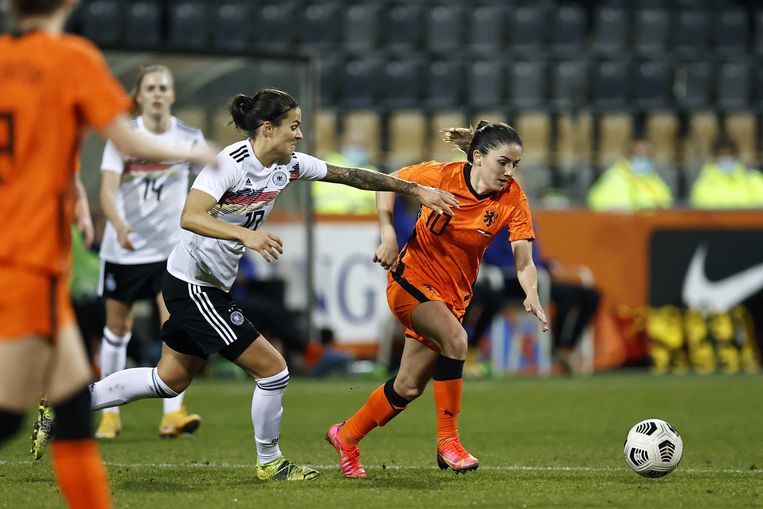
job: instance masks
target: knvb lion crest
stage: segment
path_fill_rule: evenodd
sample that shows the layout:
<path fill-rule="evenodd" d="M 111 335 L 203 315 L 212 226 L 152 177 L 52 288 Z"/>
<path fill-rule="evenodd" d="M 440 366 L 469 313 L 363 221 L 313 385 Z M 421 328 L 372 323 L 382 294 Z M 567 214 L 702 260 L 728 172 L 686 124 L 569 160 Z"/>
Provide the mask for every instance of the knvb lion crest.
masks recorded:
<path fill-rule="evenodd" d="M 483 220 L 486 226 L 490 227 L 496 221 L 497 215 L 496 211 L 492 210 L 487 210 L 483 216 Z"/>

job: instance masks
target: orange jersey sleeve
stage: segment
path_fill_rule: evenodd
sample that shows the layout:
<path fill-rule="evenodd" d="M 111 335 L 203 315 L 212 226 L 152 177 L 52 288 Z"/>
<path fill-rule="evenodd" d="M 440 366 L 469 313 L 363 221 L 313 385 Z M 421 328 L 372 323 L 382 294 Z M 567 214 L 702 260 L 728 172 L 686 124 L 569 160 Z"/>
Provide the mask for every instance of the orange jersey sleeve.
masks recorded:
<path fill-rule="evenodd" d="M 397 176 L 401 179 L 431 187 L 438 187 L 442 179 L 442 164 L 433 161 L 430 161 L 404 167 L 397 172 Z"/>
<path fill-rule="evenodd" d="M 526 197 L 516 181 L 512 181 L 500 192 L 479 195 L 470 184 L 471 165 L 463 162 L 453 163 L 425 163 L 427 176 L 431 171 L 429 183 L 454 194 L 461 204 L 452 217 L 437 214 L 428 209 L 423 209 L 415 227 L 414 233 L 400 252 L 398 267 L 391 277 L 402 283 L 407 274 L 412 273 L 416 279 L 426 281 L 455 309 L 464 309 L 472 297 L 472 287 L 477 276 L 482 257 L 488 246 L 502 229 L 509 229 L 510 240 L 534 239 L 531 214 Z M 439 173 L 439 182 L 435 182 L 435 176 Z M 400 177 L 405 178 L 405 172 Z"/>
<path fill-rule="evenodd" d="M 3 219 L 3 226 L 0 230 L 0 264 L 23 267 L 52 274 L 59 274 L 67 269 L 70 245 L 70 226 L 72 219 L 74 191 L 73 186 L 79 147 L 84 132 L 90 127 L 102 129 L 118 116 L 129 109 L 129 98 L 110 73 L 104 59 L 92 44 L 78 37 L 66 35 L 54 36 L 41 31 L 19 35 L 0 35 L 0 215 Z"/>

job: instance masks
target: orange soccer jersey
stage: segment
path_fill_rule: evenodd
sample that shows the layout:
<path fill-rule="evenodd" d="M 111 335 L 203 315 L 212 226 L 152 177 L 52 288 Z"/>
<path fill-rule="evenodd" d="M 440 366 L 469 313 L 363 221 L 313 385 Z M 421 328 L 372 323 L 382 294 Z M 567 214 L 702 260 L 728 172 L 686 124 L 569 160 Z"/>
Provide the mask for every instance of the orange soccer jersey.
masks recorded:
<path fill-rule="evenodd" d="M 472 296 L 472 287 L 476 279 L 483 254 L 500 230 L 508 227 L 509 241 L 534 239 L 531 215 L 526 196 L 515 180 L 511 181 L 501 192 L 478 195 L 469 182 L 471 166 L 466 162 L 439 163 L 430 161 L 401 169 L 397 174 L 400 178 L 452 192 L 459 201 L 460 209 L 454 209 L 455 216 L 440 215 L 423 207 L 410 238 L 399 254 L 397 269 L 389 275 L 388 297 L 393 311 L 406 327 L 410 327 L 411 305 L 405 305 L 405 299 L 393 298 L 394 294 L 404 290 L 419 302 L 429 300 L 442 300 L 460 320 Z"/>
<path fill-rule="evenodd" d="M 0 219 L 0 265 L 11 268 L 27 270 L 54 276 L 64 274 L 68 269 L 74 189 L 72 185 L 79 145 L 86 129 L 91 126 L 102 130 L 121 113 L 128 111 L 130 104 L 128 96 L 112 76 L 100 52 L 91 43 L 81 38 L 67 35 L 53 36 L 40 30 L 18 35 L 0 35 Z"/>

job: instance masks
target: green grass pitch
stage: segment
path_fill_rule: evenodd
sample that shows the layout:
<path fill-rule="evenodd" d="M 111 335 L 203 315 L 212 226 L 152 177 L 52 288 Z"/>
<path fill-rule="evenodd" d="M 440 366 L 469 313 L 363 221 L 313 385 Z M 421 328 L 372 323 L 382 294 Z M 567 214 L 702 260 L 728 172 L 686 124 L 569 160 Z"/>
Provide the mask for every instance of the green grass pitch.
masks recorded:
<path fill-rule="evenodd" d="M 379 381 L 294 379 L 287 390 L 281 445 L 287 458 L 319 467 L 323 475 L 308 483 L 260 483 L 254 476 L 255 453 L 249 414 L 253 383 L 196 381 L 186 395 L 189 409 L 202 415 L 204 423 L 195 436 L 172 440 L 159 440 L 157 429 L 161 411 L 160 401 L 141 401 L 122 408 L 124 430 L 117 440 L 103 443 L 101 449 L 108 468 L 116 508 L 273 508 L 507 507 L 550 508 L 593 507 L 740 508 L 763 507 L 763 384 L 760 376 L 657 376 L 612 374 L 586 378 L 550 379 L 466 380 L 460 424 L 463 443 L 481 462 L 480 470 L 459 476 L 435 467 L 435 422 L 431 389 L 383 429 L 374 430 L 363 443 L 362 458 L 370 478 L 363 480 L 343 480 L 335 453 L 322 439 L 328 425 L 353 413 Z M 52 479 L 48 456 L 36 463 L 27 452 L 29 423 L 23 434 L 0 450 L 0 508 L 65 507 Z M 677 470 L 663 479 L 646 479 L 630 471 L 624 462 L 622 448 L 626 432 L 639 420 L 651 417 L 666 419 L 682 433 L 686 452 Z"/>

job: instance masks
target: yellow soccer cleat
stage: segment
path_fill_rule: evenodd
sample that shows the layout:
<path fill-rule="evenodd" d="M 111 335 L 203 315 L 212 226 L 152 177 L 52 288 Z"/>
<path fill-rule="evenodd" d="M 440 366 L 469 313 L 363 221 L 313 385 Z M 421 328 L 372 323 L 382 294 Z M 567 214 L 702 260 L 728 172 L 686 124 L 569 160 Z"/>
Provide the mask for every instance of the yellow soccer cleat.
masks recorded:
<path fill-rule="evenodd" d="M 201 417 L 196 414 L 188 415 L 184 405 L 180 410 L 169 412 L 164 414 L 159 427 L 160 437 L 165 438 L 176 438 L 182 433 L 192 434 L 198 429 L 201 423 Z"/>
<path fill-rule="evenodd" d="M 318 471 L 308 467 L 299 466 L 282 457 L 280 457 L 264 465 L 257 464 L 257 477 L 261 480 L 276 480 L 299 481 L 304 481 L 313 479 L 321 475 Z"/>
<path fill-rule="evenodd" d="M 120 413 L 112 412 L 104 412 L 102 415 L 102 419 L 98 428 L 95 434 L 95 438 L 102 439 L 115 439 L 122 429 Z"/>
<path fill-rule="evenodd" d="M 43 396 L 38 405 L 38 413 L 36 422 L 34 423 L 31 437 L 32 445 L 31 452 L 35 460 L 39 460 L 43 455 L 44 450 L 52 437 L 54 426 L 54 412 L 52 408 L 49 404 L 45 396 Z"/>

